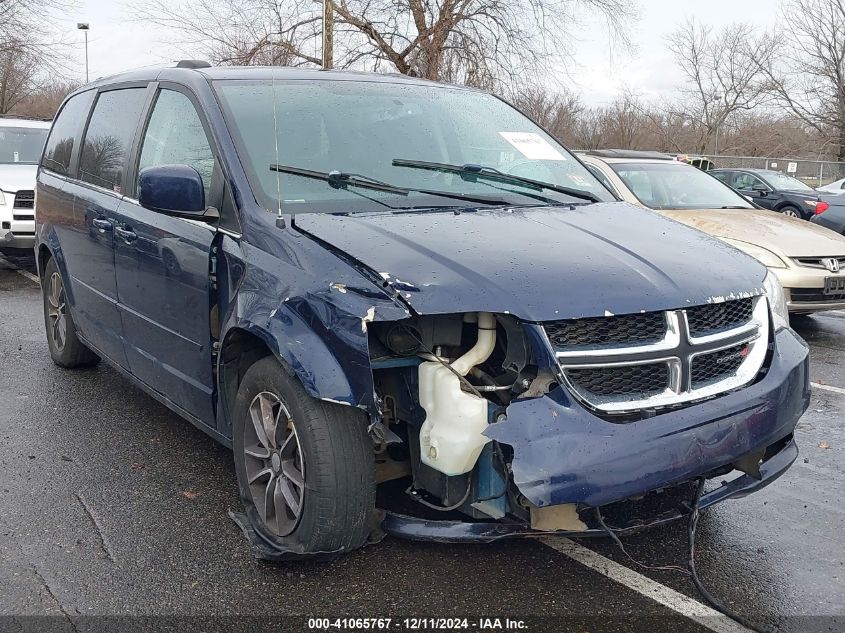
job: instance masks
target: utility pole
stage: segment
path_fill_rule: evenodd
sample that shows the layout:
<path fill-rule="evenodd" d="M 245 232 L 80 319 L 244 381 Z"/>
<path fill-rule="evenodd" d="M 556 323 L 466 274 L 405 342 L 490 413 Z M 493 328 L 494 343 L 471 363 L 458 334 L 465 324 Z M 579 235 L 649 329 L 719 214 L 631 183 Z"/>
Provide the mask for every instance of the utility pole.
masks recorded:
<path fill-rule="evenodd" d="M 333 66 L 333 16 L 334 12 L 333 5 L 333 0 L 323 0 L 323 13 L 322 64 L 323 70 L 330 70 Z"/>
<path fill-rule="evenodd" d="M 88 32 L 90 27 L 88 23 L 77 23 L 77 29 L 83 31 L 85 39 L 85 83 L 87 84 L 89 81 L 88 49 Z"/>
<path fill-rule="evenodd" d="M 715 129 L 714 155 L 714 156 L 718 156 L 718 147 L 719 129 L 719 125 L 717 122 Z"/>

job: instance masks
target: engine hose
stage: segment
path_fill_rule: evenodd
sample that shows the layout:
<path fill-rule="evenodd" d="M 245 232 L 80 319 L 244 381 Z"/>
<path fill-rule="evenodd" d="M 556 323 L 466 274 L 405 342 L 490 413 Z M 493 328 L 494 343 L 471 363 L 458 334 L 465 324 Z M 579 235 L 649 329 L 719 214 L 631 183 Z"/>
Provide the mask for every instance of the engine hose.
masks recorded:
<path fill-rule="evenodd" d="M 434 510 L 445 512 L 456 510 L 466 502 L 470 494 L 472 486 L 471 480 L 470 479 L 466 491 L 461 499 L 455 504 L 448 506 L 440 506 L 430 503 L 412 491 L 413 485 L 412 483 L 405 491 L 411 498 L 425 506 Z"/>

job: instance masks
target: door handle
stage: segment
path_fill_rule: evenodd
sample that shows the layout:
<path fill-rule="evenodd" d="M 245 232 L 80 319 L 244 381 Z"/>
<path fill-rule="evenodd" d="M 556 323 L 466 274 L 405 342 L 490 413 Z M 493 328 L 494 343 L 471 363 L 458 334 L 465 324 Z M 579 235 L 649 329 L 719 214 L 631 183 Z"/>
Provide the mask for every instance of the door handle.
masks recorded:
<path fill-rule="evenodd" d="M 113 225 L 109 220 L 101 218 L 96 218 L 92 220 L 92 225 L 97 228 L 103 231 L 110 231 L 113 229 Z"/>
<path fill-rule="evenodd" d="M 131 243 L 137 239 L 137 235 L 133 230 L 119 227 L 115 227 L 114 232 L 117 236 L 121 238 L 127 243 Z"/>

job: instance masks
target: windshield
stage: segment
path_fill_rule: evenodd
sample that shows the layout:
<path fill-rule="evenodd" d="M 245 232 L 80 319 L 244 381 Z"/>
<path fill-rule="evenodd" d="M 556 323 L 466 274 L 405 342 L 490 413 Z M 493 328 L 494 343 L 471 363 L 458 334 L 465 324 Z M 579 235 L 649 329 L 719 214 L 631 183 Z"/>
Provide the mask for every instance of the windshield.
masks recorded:
<path fill-rule="evenodd" d="M 508 104 L 488 94 L 464 89 L 392 83 L 326 80 L 253 81 L 226 80 L 213 82 L 259 203 L 274 211 L 280 205 L 289 213 L 317 212 L 344 213 L 383 210 L 387 208 L 468 207 L 499 205 L 584 204 L 586 199 L 508 179 L 476 176 L 456 170 L 423 169 L 401 162 L 418 161 L 459 166 L 476 165 L 587 194 L 600 200 L 613 201 L 613 196 L 561 145 Z M 338 172 L 372 180 L 398 188 L 427 190 L 403 193 L 354 186 L 337 186 L 341 181 L 291 173 L 298 169 L 325 173 Z M 475 202 L 435 194 L 439 192 L 474 196 Z M 283 171 L 271 169 L 271 165 L 285 165 Z"/>
<path fill-rule="evenodd" d="M 38 164 L 41 155 L 49 129 L 21 127 L 0 127 L 0 164 Z"/>
<path fill-rule="evenodd" d="M 701 209 L 718 209 L 729 207 L 754 208 L 746 199 L 710 175 L 694 167 L 676 162 L 669 161 L 661 163 L 614 163 L 610 165 L 641 203 L 653 209 L 666 210 Z"/>
<path fill-rule="evenodd" d="M 763 176 L 768 183 L 776 190 L 794 190 L 803 191 L 812 190 L 811 187 L 795 178 L 779 172 L 766 172 Z"/>

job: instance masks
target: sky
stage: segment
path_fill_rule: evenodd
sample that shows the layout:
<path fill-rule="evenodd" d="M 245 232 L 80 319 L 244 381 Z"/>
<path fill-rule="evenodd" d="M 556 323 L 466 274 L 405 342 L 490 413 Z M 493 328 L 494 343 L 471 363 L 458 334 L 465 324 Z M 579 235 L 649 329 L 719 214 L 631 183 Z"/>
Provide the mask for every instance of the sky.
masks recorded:
<path fill-rule="evenodd" d="M 627 86 L 645 97 L 657 100 L 672 96 L 682 80 L 666 47 L 665 36 L 690 17 L 718 28 L 734 22 L 747 22 L 766 30 L 776 23 L 778 0 L 640 0 L 640 19 L 629 27 L 635 51 L 624 52 L 613 46 L 602 19 L 585 17 L 573 31 L 579 35 L 572 43 L 573 60 L 561 66 L 558 80 L 581 94 L 583 101 L 590 105 L 607 104 Z M 81 82 L 84 78 L 84 34 L 76 29 L 77 22 L 89 22 L 89 74 L 91 79 L 142 66 L 167 62 L 184 57 L 184 52 L 168 41 L 168 34 L 158 27 L 132 21 L 128 7 L 120 0 L 78 0 L 77 9 L 64 15 L 58 25 L 75 56 L 71 69 Z"/>

